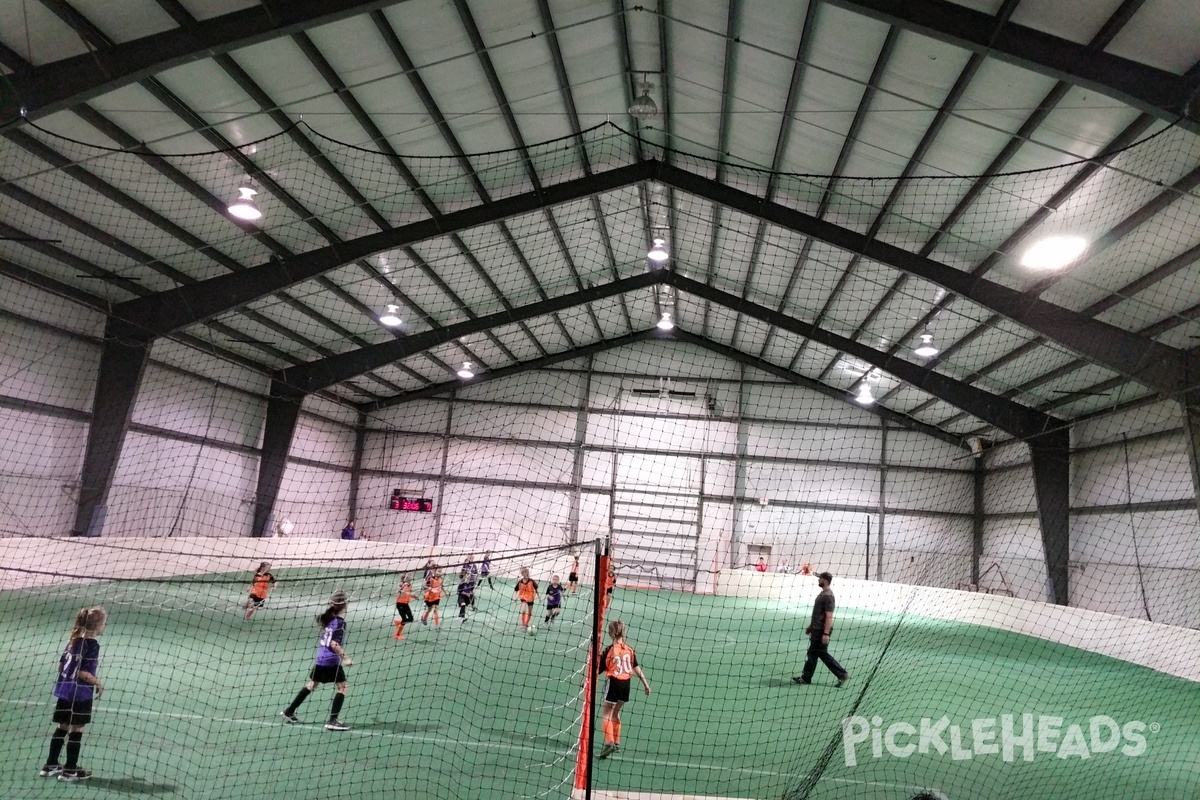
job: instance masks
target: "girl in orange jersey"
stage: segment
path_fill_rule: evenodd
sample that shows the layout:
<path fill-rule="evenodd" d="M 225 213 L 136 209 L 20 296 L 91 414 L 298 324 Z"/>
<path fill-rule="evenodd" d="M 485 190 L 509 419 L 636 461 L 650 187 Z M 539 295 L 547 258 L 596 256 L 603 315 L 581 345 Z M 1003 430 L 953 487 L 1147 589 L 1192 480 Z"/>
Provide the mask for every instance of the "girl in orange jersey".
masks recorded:
<path fill-rule="evenodd" d="M 423 625 L 427 624 L 428 617 L 432 614 L 435 626 L 440 626 L 440 615 L 438 608 L 442 594 L 443 580 L 439 570 L 435 567 L 426 579 L 424 589 L 425 611 L 421 620 Z"/>
<path fill-rule="evenodd" d="M 578 591 L 578 576 L 580 561 L 578 554 L 573 554 L 573 562 L 568 577 L 568 581 L 571 594 L 576 594 Z"/>
<path fill-rule="evenodd" d="M 619 749 L 621 730 L 620 712 L 624 704 L 629 701 L 631 679 L 635 674 L 640 680 L 648 697 L 651 690 L 647 679 L 638 663 L 636 655 L 626 641 L 626 625 L 620 620 L 612 620 L 607 627 L 607 632 L 612 642 L 602 653 L 598 663 L 598 673 L 602 672 L 607 675 L 607 684 L 602 714 L 602 727 L 606 742 L 598 757 L 604 759 Z"/>
<path fill-rule="evenodd" d="M 526 567 L 520 569 L 520 577 L 515 588 L 515 595 L 520 604 L 520 622 L 522 630 L 528 632 L 534 604 L 540 595 L 537 582 L 530 579 L 530 570 Z"/>
<path fill-rule="evenodd" d="M 275 578 L 269 571 L 271 564 L 267 562 L 261 562 L 255 573 L 248 597 L 245 603 L 246 610 L 244 619 L 248 620 L 265 602 L 269 593 L 275 582 Z"/>
<path fill-rule="evenodd" d="M 396 612 L 399 618 L 394 621 L 394 640 L 404 640 L 403 629 L 405 624 L 413 622 L 414 618 L 410 605 L 413 595 L 412 585 L 410 576 L 406 573 L 401 576 L 396 599 Z"/>

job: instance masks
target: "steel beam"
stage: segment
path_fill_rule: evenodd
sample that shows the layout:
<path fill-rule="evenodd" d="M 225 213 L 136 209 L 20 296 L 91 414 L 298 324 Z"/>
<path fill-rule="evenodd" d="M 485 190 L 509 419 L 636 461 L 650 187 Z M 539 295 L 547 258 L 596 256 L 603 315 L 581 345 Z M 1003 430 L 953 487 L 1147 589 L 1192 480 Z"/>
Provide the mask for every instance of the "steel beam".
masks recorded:
<path fill-rule="evenodd" d="M 967 49 L 973 52 L 1002 60 L 1040 74 L 1099 92 L 1161 119 L 1174 122 L 1178 117 L 1191 132 L 1200 132 L 1200 110 L 1193 102 L 1199 85 L 1194 77 L 1182 76 L 1047 33 L 1010 22 L 998 28 L 994 16 L 945 0 L 906 0 L 900 4 L 893 0 L 827 0 L 833 5 Z"/>
<path fill-rule="evenodd" d="M 824 345 L 844 352 L 935 396 L 1020 439 L 1028 439 L 1061 426 L 1062 422 L 1055 418 L 929 369 L 873 349 L 860 343 L 818 328 L 810 324 L 681 275 L 670 273 L 666 282 L 680 291 L 687 292 L 723 306 L 736 313 L 744 314 Z"/>
<path fill-rule="evenodd" d="M 677 188 L 835 246 L 921 278 L 1018 323 L 1075 352 L 1167 396 L 1178 396 L 1200 379 L 1200 360 L 1188 353 L 982 278 L 823 220 L 667 164 L 657 165 L 652 178 Z"/>
<path fill-rule="evenodd" d="M 306 394 L 323 389 L 366 372 L 451 341 L 500 326 L 515 323 L 661 283 L 665 280 L 666 271 L 647 271 L 625 278 L 579 291 L 412 335 L 277 371 L 273 377 L 296 391 Z"/>
<path fill-rule="evenodd" d="M 287 465 L 287 458 L 305 393 L 299 392 L 277 380 L 272 380 L 267 406 L 253 516 L 251 535 L 257 537 L 269 536 L 272 517 Z"/>
<path fill-rule="evenodd" d="M 612 339 L 604 340 L 479 374 L 472 379 L 448 381 L 428 386 L 400 395 L 360 405 L 360 411 L 368 414 L 415 400 L 449 393 L 455 390 L 525 373 L 575 359 L 589 357 L 599 353 L 638 342 L 655 339 L 670 338 L 654 328 L 647 330 L 637 331 Z"/>
<path fill-rule="evenodd" d="M 1200 402 L 1194 403 L 1180 402 L 1183 418 L 1185 439 L 1191 468 L 1193 488 L 1193 497 L 1200 502 Z M 1200 511 L 1200 503 L 1197 504 Z"/>
<path fill-rule="evenodd" d="M 1069 452 L 1070 438 L 1069 429 L 1064 427 L 1027 440 L 1030 450 L 1048 582 L 1049 601 L 1061 605 L 1069 605 L 1069 566 L 1070 548 L 1069 525 L 1070 507 Z"/>
<path fill-rule="evenodd" d="M 0 96 L 0 123 L 23 117 L 35 119 L 81 104 L 120 87 L 132 84 L 177 66 L 231 52 L 235 50 L 397 4 L 404 0 L 289 0 L 262 4 L 202 21 L 190 26 L 177 28 L 108 47 L 90 48 L 86 53 L 33 68 L 16 71 L 4 79 L 11 91 Z"/>
<path fill-rule="evenodd" d="M 118 304 L 112 312 L 156 336 L 162 336 L 254 301 L 304 281 L 315 278 L 346 264 L 389 250 L 484 225 L 626 186 L 649 178 L 655 162 L 639 162 L 625 166 L 462 210 L 281 259 L 243 271 L 228 274 Z"/>
<path fill-rule="evenodd" d="M 109 494 L 119 461 L 141 378 L 149 358 L 150 338 L 118 320 L 110 317 L 106 326 L 81 479 L 80 491 L 72 536 L 99 536 L 102 532 Z"/>
<path fill-rule="evenodd" d="M 677 328 L 671 332 L 670 339 L 695 345 L 744 365 L 775 376 L 795 385 L 801 386 L 838 400 L 845 401 L 847 397 L 845 392 L 765 360 L 748 354 L 731 346 L 718 343 L 710 339 Z M 862 409 L 905 428 L 933 437 L 956 447 L 965 447 L 964 439 L 878 404 Z"/>

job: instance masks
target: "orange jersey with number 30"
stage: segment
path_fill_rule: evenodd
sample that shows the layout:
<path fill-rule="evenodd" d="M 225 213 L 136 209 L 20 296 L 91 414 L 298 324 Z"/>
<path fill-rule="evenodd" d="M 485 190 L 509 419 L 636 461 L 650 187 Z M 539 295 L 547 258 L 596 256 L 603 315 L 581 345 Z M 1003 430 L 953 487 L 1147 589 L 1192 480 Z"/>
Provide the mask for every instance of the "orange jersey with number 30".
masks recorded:
<path fill-rule="evenodd" d="M 517 582 L 517 591 L 520 602 L 532 603 L 536 600 L 537 587 L 537 583 L 531 579 L 523 579 Z"/>
<path fill-rule="evenodd" d="M 426 583 L 424 598 L 426 602 L 433 602 L 441 599 L 443 582 L 441 577 L 434 576 L 428 579 Z"/>
<path fill-rule="evenodd" d="M 630 680 L 634 674 L 634 670 L 638 665 L 636 656 L 632 648 L 623 641 L 609 646 L 603 653 L 603 668 L 608 677 L 619 680 Z"/>

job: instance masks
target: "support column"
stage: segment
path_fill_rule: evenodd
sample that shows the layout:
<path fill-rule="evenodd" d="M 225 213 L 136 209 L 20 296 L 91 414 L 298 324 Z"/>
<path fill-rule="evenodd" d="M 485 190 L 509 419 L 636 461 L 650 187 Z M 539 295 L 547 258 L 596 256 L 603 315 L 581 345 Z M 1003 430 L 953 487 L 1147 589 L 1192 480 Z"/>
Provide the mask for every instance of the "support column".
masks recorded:
<path fill-rule="evenodd" d="M 107 509 L 107 500 L 114 478 L 142 376 L 149 357 L 152 337 L 119 319 L 110 317 L 106 326 L 81 479 L 80 492 L 72 535 L 79 536 L 101 536 Z"/>
<path fill-rule="evenodd" d="M 304 397 L 304 393 L 276 380 L 272 380 L 263 437 L 251 535 L 255 537 L 262 537 L 271 535 L 271 522 L 287 465 L 287 458 Z"/>
<path fill-rule="evenodd" d="M 363 457 L 364 453 L 367 421 L 368 417 L 367 412 L 359 411 L 355 431 L 355 440 L 350 481 L 349 506 L 349 519 L 356 520 L 358 516 L 358 506 Z"/>
<path fill-rule="evenodd" d="M 593 366 L 593 356 L 587 358 L 587 371 L 577 413 L 572 472 L 571 494 L 569 504 L 568 536 L 571 543 L 576 544 L 579 540 L 585 449 L 587 443 L 588 411 L 590 405 L 591 385 Z"/>
<path fill-rule="evenodd" d="M 744 421 L 746 400 L 745 389 L 746 367 L 739 363 L 738 411 L 736 437 L 735 480 L 732 514 L 732 527 L 728 565 L 731 569 L 738 566 L 742 555 L 740 551 L 746 514 L 745 509 L 745 502 L 747 478 L 746 473 L 746 459 L 748 439 L 748 432 Z"/>
<path fill-rule="evenodd" d="M 885 580 L 884 565 L 884 546 L 886 515 L 887 448 L 888 444 L 887 437 L 888 427 L 886 419 L 881 419 L 880 463 L 879 482 L 878 515 L 878 527 L 876 553 L 876 580 L 881 581 Z"/>
<path fill-rule="evenodd" d="M 972 534 L 971 583 L 978 586 L 980 579 L 980 563 L 983 551 L 983 541 L 985 522 L 985 478 L 986 474 L 982 455 L 977 455 L 974 459 L 974 469 L 973 474 L 974 480 Z"/>
<path fill-rule="evenodd" d="M 1070 439 L 1069 429 L 1061 428 L 1028 439 L 1031 456 L 1049 587 L 1049 601 L 1061 605 L 1069 605 L 1069 564 L 1070 550 L 1069 527 L 1070 477 L 1069 461 Z"/>
<path fill-rule="evenodd" d="M 1200 513 L 1200 401 L 1192 404 L 1185 400 L 1180 402 L 1180 406 L 1183 416 L 1185 436 L 1185 443 L 1188 451 L 1189 461 L 1191 468 L 1194 498 L 1197 504 L 1197 509 Z"/>
<path fill-rule="evenodd" d="M 435 511 L 434 528 L 432 545 L 436 547 L 439 543 L 443 516 L 443 510 L 451 437 L 453 429 L 453 418 L 457 392 L 452 389 L 447 399 L 446 423 L 444 429 L 437 492 L 435 503 Z"/>

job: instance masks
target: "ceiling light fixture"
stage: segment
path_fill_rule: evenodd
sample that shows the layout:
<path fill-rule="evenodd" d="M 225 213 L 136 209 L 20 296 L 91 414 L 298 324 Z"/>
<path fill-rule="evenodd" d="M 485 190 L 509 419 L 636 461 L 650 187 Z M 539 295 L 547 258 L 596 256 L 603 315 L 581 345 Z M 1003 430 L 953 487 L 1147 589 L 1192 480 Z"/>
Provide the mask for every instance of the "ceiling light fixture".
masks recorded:
<path fill-rule="evenodd" d="M 933 337 L 930 332 L 926 331 L 920 334 L 920 342 L 913 352 L 918 356 L 924 358 L 930 358 L 937 355 L 940 351 L 933 343 Z"/>
<path fill-rule="evenodd" d="M 461 368 L 457 371 L 457 375 L 464 380 L 474 378 L 476 373 L 472 370 L 471 363 L 472 362 L 466 361 Z"/>
<path fill-rule="evenodd" d="M 652 247 L 647 254 L 647 258 L 652 261 L 660 264 L 669 258 L 669 253 L 665 245 L 665 240 L 661 238 L 654 238 Z"/>
<path fill-rule="evenodd" d="M 655 88 L 654 84 L 647 81 L 644 74 L 643 79 L 635 84 L 637 95 L 628 109 L 629 114 L 639 121 L 643 121 L 658 114 L 658 107 L 649 92 Z"/>
<path fill-rule="evenodd" d="M 253 221 L 262 218 L 262 213 L 254 198 L 258 191 L 247 185 L 238 187 L 239 197 L 228 206 L 229 213 L 240 220 Z"/>
<path fill-rule="evenodd" d="M 657 323 L 657 328 L 664 331 L 671 331 L 675 326 L 671 313 L 663 311 L 660 319 Z"/>
<path fill-rule="evenodd" d="M 1047 270 L 1058 270 L 1068 265 L 1077 259 L 1086 248 L 1087 243 L 1082 237 L 1074 236 L 1052 236 L 1041 240 L 1026 250 L 1021 260 L 1021 265 L 1032 269 Z"/>
<path fill-rule="evenodd" d="M 875 400 L 868 383 L 864 380 L 859 386 L 858 393 L 855 398 L 855 402 L 863 406 L 869 406 L 874 404 Z"/>
<path fill-rule="evenodd" d="M 398 315 L 398 305 L 388 305 L 388 312 L 379 317 L 379 322 L 384 325 L 391 327 L 402 325 L 402 319 Z"/>

